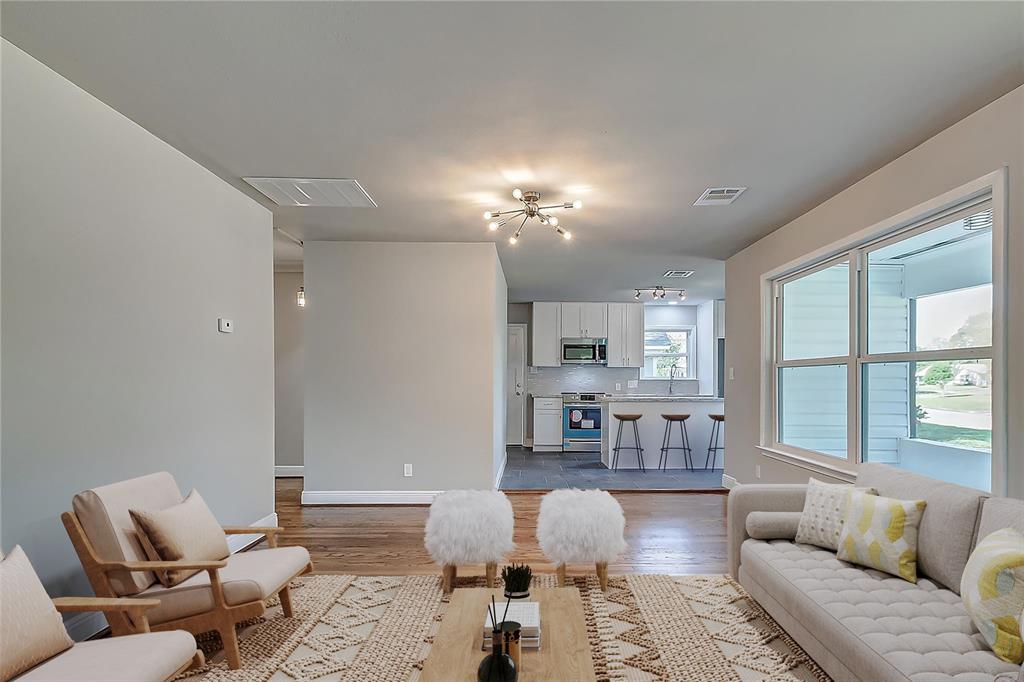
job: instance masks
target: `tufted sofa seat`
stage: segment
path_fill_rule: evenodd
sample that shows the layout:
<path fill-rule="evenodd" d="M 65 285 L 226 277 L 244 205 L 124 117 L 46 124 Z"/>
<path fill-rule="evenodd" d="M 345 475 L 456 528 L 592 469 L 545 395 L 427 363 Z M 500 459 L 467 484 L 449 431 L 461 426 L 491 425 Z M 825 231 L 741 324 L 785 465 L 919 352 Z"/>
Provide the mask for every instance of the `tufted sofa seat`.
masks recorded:
<path fill-rule="evenodd" d="M 752 539 L 746 531 L 746 517 L 755 511 L 791 513 L 802 508 L 805 485 L 758 485 L 734 487 L 729 498 L 729 543 L 731 571 L 741 584 L 834 680 L 864 682 L 1024 682 L 1024 670 L 995 657 L 965 611 L 958 593 L 962 565 L 977 539 L 1001 527 L 1014 526 L 1024 531 L 1024 501 L 987 497 L 981 493 L 876 464 L 863 466 L 859 483 L 876 487 L 884 495 L 899 498 L 901 481 L 904 499 L 927 499 L 942 523 L 926 532 L 923 518 L 919 552 L 928 551 L 927 564 L 942 580 L 922 572 L 916 585 L 891 575 L 838 560 L 834 552 L 792 541 L 793 534 L 777 539 Z M 946 516 L 951 508 L 957 510 L 958 519 Z"/>

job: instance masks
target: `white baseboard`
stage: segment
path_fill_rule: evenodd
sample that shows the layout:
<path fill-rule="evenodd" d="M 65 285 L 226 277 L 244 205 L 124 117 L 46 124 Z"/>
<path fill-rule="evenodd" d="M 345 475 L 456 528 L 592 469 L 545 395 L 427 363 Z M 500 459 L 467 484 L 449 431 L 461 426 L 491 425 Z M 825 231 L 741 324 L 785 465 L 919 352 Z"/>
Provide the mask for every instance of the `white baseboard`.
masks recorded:
<path fill-rule="evenodd" d="M 441 491 L 331 491 L 303 490 L 301 498 L 301 505 L 394 505 L 398 504 L 419 505 L 430 504 Z"/>
<path fill-rule="evenodd" d="M 740 485 L 736 478 L 729 475 L 723 473 L 722 478 L 722 486 L 728 489 L 730 489 L 739 485 Z"/>
<path fill-rule="evenodd" d="M 500 485 L 506 465 L 507 461 L 507 452 L 502 457 L 500 465 L 495 477 L 494 485 L 494 489 L 500 489 Z"/>
<path fill-rule="evenodd" d="M 275 477 L 304 477 L 304 465 L 275 465 L 274 469 L 275 469 L 274 473 Z"/>
<path fill-rule="evenodd" d="M 102 631 L 108 627 L 107 621 L 101 613 L 93 612 L 77 613 L 63 623 L 70 637 L 77 642 L 84 641 Z M 235 553 L 262 539 L 264 534 L 247 534 L 243 535 L 227 535 L 227 541 L 231 553 Z M 277 526 L 278 520 L 276 511 L 248 525 L 255 526 Z"/>

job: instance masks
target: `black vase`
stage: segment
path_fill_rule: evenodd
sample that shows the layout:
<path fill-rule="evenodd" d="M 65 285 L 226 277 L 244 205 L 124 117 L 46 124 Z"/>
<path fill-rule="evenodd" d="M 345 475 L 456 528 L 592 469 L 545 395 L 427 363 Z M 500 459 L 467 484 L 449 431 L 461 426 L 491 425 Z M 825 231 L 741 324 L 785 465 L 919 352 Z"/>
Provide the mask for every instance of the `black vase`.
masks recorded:
<path fill-rule="evenodd" d="M 503 652 L 502 637 L 503 633 L 499 630 L 493 630 L 492 635 L 492 653 L 483 659 L 478 669 L 477 677 L 479 682 L 517 682 L 517 672 L 512 658 Z"/>

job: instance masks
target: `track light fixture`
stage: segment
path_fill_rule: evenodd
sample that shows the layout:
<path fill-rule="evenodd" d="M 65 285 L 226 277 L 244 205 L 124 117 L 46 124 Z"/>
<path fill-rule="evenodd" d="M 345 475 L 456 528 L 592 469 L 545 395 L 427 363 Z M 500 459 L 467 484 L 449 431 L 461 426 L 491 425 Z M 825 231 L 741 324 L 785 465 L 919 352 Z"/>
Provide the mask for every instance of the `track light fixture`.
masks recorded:
<path fill-rule="evenodd" d="M 509 239 L 509 243 L 513 245 L 517 243 L 525 225 L 531 218 L 535 218 L 543 225 L 551 226 L 565 241 L 571 240 L 572 234 L 560 226 L 560 218 L 545 212 L 554 209 L 579 209 L 583 206 L 582 201 L 578 200 L 545 206 L 539 206 L 540 193 L 535 191 L 524 191 L 516 187 L 512 192 L 513 198 L 523 203 L 522 208 L 503 211 L 487 211 L 483 213 L 484 220 L 488 221 L 488 227 L 491 232 L 496 231 L 507 224 L 513 219 L 524 217 L 515 232 Z"/>
<path fill-rule="evenodd" d="M 306 300 L 304 291 L 304 287 L 300 286 L 298 289 L 296 297 L 296 303 L 298 307 L 305 307 L 306 303 Z"/>
<path fill-rule="evenodd" d="M 670 303 L 676 303 L 686 300 L 686 290 L 682 289 L 667 288 L 659 286 L 644 288 L 637 288 L 635 291 L 635 300 L 640 300 L 643 294 L 649 294 L 653 300 L 663 300 L 668 293 L 674 293 L 678 300 Z"/>

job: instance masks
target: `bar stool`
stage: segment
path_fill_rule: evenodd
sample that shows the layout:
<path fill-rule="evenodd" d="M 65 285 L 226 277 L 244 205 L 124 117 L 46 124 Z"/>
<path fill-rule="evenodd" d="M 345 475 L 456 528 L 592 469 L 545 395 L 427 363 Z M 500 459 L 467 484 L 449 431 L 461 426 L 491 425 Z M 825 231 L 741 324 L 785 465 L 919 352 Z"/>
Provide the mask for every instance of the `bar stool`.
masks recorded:
<path fill-rule="evenodd" d="M 712 465 L 710 469 L 714 469 L 717 457 L 717 451 L 726 449 L 718 444 L 722 425 L 725 420 L 725 414 L 710 414 L 709 416 L 713 423 L 709 446 L 704 468 L 708 470 L 708 461 L 710 460 Z"/>
<path fill-rule="evenodd" d="M 641 471 L 645 472 L 643 457 L 643 449 L 641 445 L 637 422 L 643 416 L 639 414 L 613 414 L 613 417 L 619 421 L 616 443 L 613 452 L 612 469 L 617 470 L 618 459 L 620 450 L 633 450 L 637 452 L 638 461 Z M 631 422 L 633 429 L 635 441 L 635 446 L 621 446 L 622 432 L 622 428 L 623 422 Z"/>
<path fill-rule="evenodd" d="M 659 460 L 659 469 L 666 471 L 669 451 L 673 449 L 681 449 L 684 453 L 684 459 L 687 469 L 693 471 L 691 455 L 692 452 L 689 443 L 686 422 L 690 415 L 688 414 L 661 414 L 666 423 L 661 450 L 661 456 Z M 671 427 L 674 422 L 680 424 L 681 446 L 671 446 Z"/>

